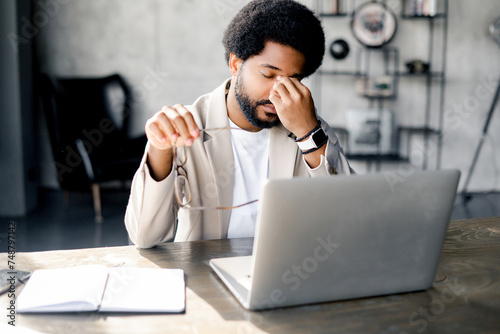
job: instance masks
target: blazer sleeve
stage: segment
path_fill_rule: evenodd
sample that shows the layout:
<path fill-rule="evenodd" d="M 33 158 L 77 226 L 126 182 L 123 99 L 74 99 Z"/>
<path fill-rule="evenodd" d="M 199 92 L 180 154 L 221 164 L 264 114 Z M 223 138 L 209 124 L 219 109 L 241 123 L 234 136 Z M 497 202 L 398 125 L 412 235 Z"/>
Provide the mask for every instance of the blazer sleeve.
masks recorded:
<path fill-rule="evenodd" d="M 147 157 L 147 153 L 145 153 L 132 182 L 130 195 L 125 215 L 125 225 L 131 240 L 135 245 L 141 248 L 149 248 L 161 243 L 168 241 L 174 238 L 175 234 L 178 206 L 174 196 L 174 177 L 173 173 L 163 180 L 158 182 L 152 178 L 146 161 Z"/>
<path fill-rule="evenodd" d="M 326 155 L 321 157 L 321 161 L 320 165 L 313 169 L 309 168 L 309 172 L 312 177 L 326 175 L 344 174 L 347 175 L 355 174 L 355 171 L 351 167 L 347 159 L 344 154 L 343 150 L 333 129 L 322 119 L 318 117 L 321 123 L 323 129 L 328 138 L 325 154 Z M 303 156 L 305 165 L 307 164 Z"/>

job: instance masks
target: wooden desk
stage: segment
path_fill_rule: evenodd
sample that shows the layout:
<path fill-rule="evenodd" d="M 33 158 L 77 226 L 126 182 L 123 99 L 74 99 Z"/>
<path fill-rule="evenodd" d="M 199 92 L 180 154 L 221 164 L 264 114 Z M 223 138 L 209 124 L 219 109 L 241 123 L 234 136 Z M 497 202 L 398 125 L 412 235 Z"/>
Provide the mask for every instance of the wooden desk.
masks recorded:
<path fill-rule="evenodd" d="M 49 333 L 208 333 L 441 333 L 500 333 L 500 217 L 455 221 L 450 224 L 434 287 L 426 291 L 420 292 L 288 308 L 262 312 L 250 312 L 243 309 L 210 268 L 208 263 L 211 258 L 251 254 L 253 239 L 243 239 L 174 243 L 167 244 L 148 250 L 139 250 L 132 246 L 16 254 L 17 269 L 31 271 L 41 268 L 67 267 L 88 264 L 101 264 L 113 266 L 125 261 L 125 266 L 145 267 L 180 268 L 185 270 L 187 287 L 186 291 L 187 301 L 185 314 L 153 315 L 85 314 L 17 315 L 16 324 Z M 0 305 L 4 313 L 9 300 L 5 294 L 0 297 Z M 0 259 L 1 266 L 7 263 L 7 253 L 1 253 Z"/>

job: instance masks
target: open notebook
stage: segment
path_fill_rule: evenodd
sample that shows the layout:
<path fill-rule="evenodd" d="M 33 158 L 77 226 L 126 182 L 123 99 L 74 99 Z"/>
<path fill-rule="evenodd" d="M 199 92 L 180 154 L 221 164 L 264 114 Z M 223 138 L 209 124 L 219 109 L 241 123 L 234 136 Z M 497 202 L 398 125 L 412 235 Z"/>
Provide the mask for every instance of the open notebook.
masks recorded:
<path fill-rule="evenodd" d="M 31 277 L 17 299 L 18 313 L 66 312 L 118 312 L 179 313 L 185 311 L 185 283 L 183 270 L 179 269 L 139 268 L 117 267 L 110 268 L 98 265 L 88 265 L 61 269 L 43 269 L 34 271 Z"/>

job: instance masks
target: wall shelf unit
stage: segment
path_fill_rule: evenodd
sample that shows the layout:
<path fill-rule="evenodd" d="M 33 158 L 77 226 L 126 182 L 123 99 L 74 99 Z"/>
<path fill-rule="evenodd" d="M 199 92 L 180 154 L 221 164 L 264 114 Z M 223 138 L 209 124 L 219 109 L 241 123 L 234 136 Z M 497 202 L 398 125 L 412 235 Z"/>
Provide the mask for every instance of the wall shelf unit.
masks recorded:
<path fill-rule="evenodd" d="M 342 29 L 351 28 L 356 10 L 367 3 L 376 3 L 384 6 L 394 13 L 397 26 L 395 38 L 399 29 L 404 30 L 405 25 L 415 26 L 415 21 L 423 21 L 417 24 L 421 30 L 427 29 L 429 33 L 424 35 L 426 56 L 417 60 L 407 57 L 412 54 L 406 41 L 396 38 L 379 47 L 366 47 L 358 41 L 350 42 L 351 64 L 349 68 L 342 68 L 342 60 L 333 59 L 334 69 L 324 65 L 317 71 L 315 85 L 317 89 L 318 111 L 325 107 L 322 94 L 329 98 L 337 92 L 326 91 L 324 87 L 326 80 L 344 81 L 347 85 L 350 80 L 354 82 L 353 89 L 358 97 L 365 100 L 366 108 L 382 111 L 394 105 L 401 105 L 400 94 L 401 89 L 412 90 L 416 81 L 421 89 L 418 93 L 406 92 L 406 94 L 419 94 L 419 105 L 415 107 L 411 119 L 416 121 L 404 123 L 394 123 L 393 140 L 393 151 L 388 154 L 381 149 L 381 119 L 377 125 L 377 140 L 372 152 L 359 153 L 354 151 L 349 138 L 352 134 L 349 127 L 334 127 L 345 148 L 347 157 L 352 160 L 366 161 L 368 167 L 375 161 L 378 171 L 383 161 L 404 162 L 412 163 L 413 143 L 417 136 L 422 142 L 420 149 L 423 160 L 419 162 L 423 170 L 433 167 L 439 170 L 441 162 L 444 110 L 444 99 L 446 80 L 446 57 L 448 0 L 434 0 L 437 4 L 430 15 L 411 12 L 410 4 L 411 0 L 388 1 L 356 0 L 316 0 L 316 10 L 324 26 L 340 25 Z M 328 38 L 329 30 L 325 28 L 327 50 L 333 40 Z M 374 27 L 367 27 L 374 22 L 368 21 L 364 23 L 368 30 Z M 435 162 L 431 167 L 430 159 Z M 328 11 L 333 6 L 334 12 Z M 406 59 L 401 59 L 404 52 Z M 325 57 L 329 57 L 328 50 Z"/>

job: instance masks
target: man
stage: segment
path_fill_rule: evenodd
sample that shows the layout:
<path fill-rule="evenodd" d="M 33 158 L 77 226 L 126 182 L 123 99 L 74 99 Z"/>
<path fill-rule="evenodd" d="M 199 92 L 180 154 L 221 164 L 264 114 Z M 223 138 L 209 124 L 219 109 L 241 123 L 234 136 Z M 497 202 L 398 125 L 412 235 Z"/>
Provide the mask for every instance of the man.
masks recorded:
<path fill-rule="evenodd" d="M 211 93 L 201 97 L 191 106 L 174 105 L 164 107 L 146 123 L 148 143 L 142 163 L 134 178 L 125 221 L 130 238 L 139 247 L 146 248 L 170 240 L 180 241 L 253 236 L 257 211 L 257 202 L 261 185 L 269 178 L 353 173 L 332 129 L 316 115 L 311 92 L 300 81 L 315 72 L 322 62 L 325 49 L 324 35 L 320 22 L 308 8 L 292 0 L 255 0 L 245 6 L 230 23 L 223 39 L 231 77 Z"/>

